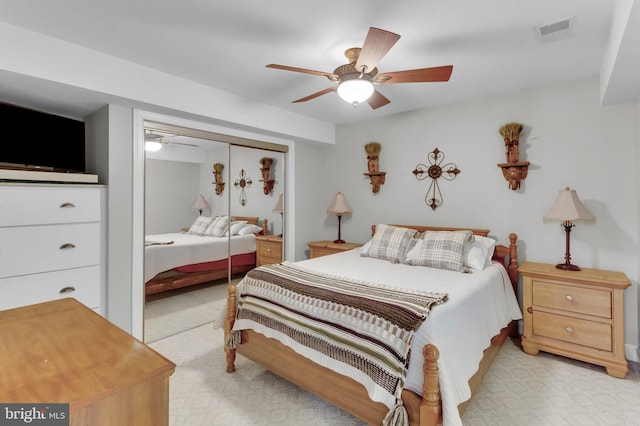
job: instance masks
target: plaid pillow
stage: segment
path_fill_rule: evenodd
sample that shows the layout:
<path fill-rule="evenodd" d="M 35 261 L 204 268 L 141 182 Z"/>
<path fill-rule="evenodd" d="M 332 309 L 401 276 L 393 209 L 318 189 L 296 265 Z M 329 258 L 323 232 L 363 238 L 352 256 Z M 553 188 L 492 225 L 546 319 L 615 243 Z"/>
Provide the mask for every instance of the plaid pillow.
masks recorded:
<path fill-rule="evenodd" d="M 229 229 L 229 216 L 219 216 L 214 219 L 206 230 L 204 235 L 209 236 L 220 237 L 224 236 Z"/>
<path fill-rule="evenodd" d="M 194 222 L 186 233 L 191 234 L 202 236 L 205 232 L 211 223 L 212 223 L 213 217 L 199 216 Z"/>
<path fill-rule="evenodd" d="M 455 271 L 463 271 L 463 251 L 465 242 L 470 240 L 473 235 L 471 231 L 425 231 L 421 237 L 422 241 L 416 257 L 410 257 L 405 260 L 405 263 L 410 265 L 425 266 Z"/>
<path fill-rule="evenodd" d="M 417 231 L 408 228 L 396 227 L 390 225 L 378 224 L 374 236 L 370 242 L 370 245 L 362 251 L 361 256 L 374 258 L 391 261 L 393 263 L 399 263 L 403 261 L 410 245 L 411 240 Z"/>

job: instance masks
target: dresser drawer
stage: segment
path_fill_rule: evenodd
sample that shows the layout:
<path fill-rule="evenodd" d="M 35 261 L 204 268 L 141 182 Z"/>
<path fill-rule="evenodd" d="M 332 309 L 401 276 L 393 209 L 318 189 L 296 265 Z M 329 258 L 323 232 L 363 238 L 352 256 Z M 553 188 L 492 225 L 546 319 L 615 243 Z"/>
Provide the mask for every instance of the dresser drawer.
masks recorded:
<path fill-rule="evenodd" d="M 611 292 L 604 289 L 574 287 L 566 284 L 562 285 L 551 282 L 539 280 L 533 280 L 532 287 L 532 301 L 534 306 L 556 309 L 606 318 L 612 318 L 612 307 Z"/>
<path fill-rule="evenodd" d="M 35 187 L 21 186 L 19 187 L 0 187 L 0 227 L 28 225 L 85 222 L 100 221 L 100 188 L 81 188 Z"/>
<path fill-rule="evenodd" d="M 0 278 L 80 267 L 98 265 L 100 261 L 100 223 L 80 223 L 68 225 L 28 226 L 22 227 L 0 228 Z"/>
<path fill-rule="evenodd" d="M 75 298 L 90 308 L 95 309 L 100 307 L 101 293 L 100 270 L 99 266 L 88 267 L 68 270 L 0 279 L 0 310 L 8 309 L 68 297 Z"/>
<path fill-rule="evenodd" d="M 533 334 L 536 335 L 560 340 L 584 346 L 612 352 L 612 326 L 608 324 L 574 318 L 542 312 L 533 312 Z"/>

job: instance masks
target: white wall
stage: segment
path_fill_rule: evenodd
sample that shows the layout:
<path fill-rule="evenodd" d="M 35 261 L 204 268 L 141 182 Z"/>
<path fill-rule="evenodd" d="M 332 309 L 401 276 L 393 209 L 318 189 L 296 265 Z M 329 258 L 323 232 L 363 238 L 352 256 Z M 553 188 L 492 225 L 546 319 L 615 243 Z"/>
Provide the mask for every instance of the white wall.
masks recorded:
<path fill-rule="evenodd" d="M 145 235 L 179 232 L 183 228 L 190 226 L 199 214 L 191 207 L 199 194 L 200 165 L 196 163 L 147 159 L 145 173 Z"/>
<path fill-rule="evenodd" d="M 558 191 L 566 186 L 576 189 L 584 204 L 597 218 L 595 223 L 578 223 L 571 235 L 572 263 L 585 267 L 624 271 L 633 284 L 625 293 L 625 342 L 633 346 L 638 346 L 638 191 L 636 151 L 638 115 L 636 104 L 625 104 L 601 108 L 599 104 L 599 87 L 597 77 L 532 89 L 401 114 L 376 120 L 338 126 L 336 146 L 323 149 L 332 150 L 331 159 L 340 174 L 331 191 L 343 191 L 353 210 L 353 216 L 343 222 L 342 233 L 346 240 L 364 243 L 370 236 L 370 225 L 377 223 L 404 223 L 489 228 L 500 243 L 507 244 L 509 232 L 519 234 L 520 261 L 563 262 L 565 234 L 558 224 L 543 224 L 542 217 L 555 201 Z M 521 159 L 532 162 L 528 176 L 518 191 L 509 190 L 497 164 L 505 162 L 503 141 L 498 131 L 499 127 L 511 121 L 523 123 L 525 127 L 520 143 Z M 434 212 L 424 202 L 429 180 L 418 181 L 411 172 L 418 163 L 427 163 L 427 154 L 437 147 L 446 155 L 443 163 L 454 162 L 462 172 L 452 181 L 439 180 L 444 203 Z M 372 140 L 381 143 L 380 170 L 387 172 L 386 182 L 375 196 L 363 173 L 367 171 L 364 145 Z M 295 196 L 313 203 L 315 212 L 326 208 L 328 200 L 315 200 L 314 195 L 298 191 Z M 317 224 L 324 228 L 322 238 L 334 238 L 334 223 L 325 221 Z"/>

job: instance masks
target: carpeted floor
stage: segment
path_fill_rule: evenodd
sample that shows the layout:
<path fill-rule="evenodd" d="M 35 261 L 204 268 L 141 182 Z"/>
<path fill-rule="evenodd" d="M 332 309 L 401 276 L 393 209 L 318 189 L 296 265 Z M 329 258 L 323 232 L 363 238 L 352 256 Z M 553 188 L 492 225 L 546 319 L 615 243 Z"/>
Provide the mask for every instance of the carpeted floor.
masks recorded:
<path fill-rule="evenodd" d="M 226 374 L 222 326 L 213 321 L 155 340 L 150 346 L 177 364 L 176 370 L 170 381 L 170 426 L 245 425 L 249 426 L 284 425 L 328 426 L 341 425 L 364 425 L 361 421 L 239 356 L 236 363 L 237 372 Z M 632 370 L 625 380 L 612 378 L 606 374 L 603 368 L 545 353 L 534 356 L 524 354 L 516 342 L 507 341 L 487 375 L 478 393 L 474 396 L 463 417 L 463 425 L 640 425 L 640 371 L 636 363 L 630 365 Z M 193 298 L 216 305 L 209 297 L 195 294 Z M 192 307 L 181 313 L 190 317 Z M 210 292 L 224 294 L 219 288 Z M 179 323 L 172 315 L 164 315 Z M 221 286 L 226 292 L 226 284 Z"/>

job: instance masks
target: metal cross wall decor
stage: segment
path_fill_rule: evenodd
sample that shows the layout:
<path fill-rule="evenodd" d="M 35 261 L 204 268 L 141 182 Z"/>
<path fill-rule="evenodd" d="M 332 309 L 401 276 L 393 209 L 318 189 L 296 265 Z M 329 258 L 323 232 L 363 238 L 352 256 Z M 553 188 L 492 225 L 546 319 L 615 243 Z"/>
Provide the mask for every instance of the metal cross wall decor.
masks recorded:
<path fill-rule="evenodd" d="M 418 164 L 412 172 L 418 180 L 423 180 L 427 178 L 431 178 L 431 182 L 429 187 L 425 196 L 425 203 L 434 210 L 442 204 L 442 194 L 439 187 L 438 180 L 441 177 L 449 181 L 454 179 L 460 172 L 456 165 L 451 163 L 441 166 L 444 159 L 444 153 L 435 148 L 428 156 L 429 165 L 422 164 Z"/>
<path fill-rule="evenodd" d="M 239 173 L 240 178 L 235 180 L 234 185 L 237 189 L 238 187 L 241 189 L 240 200 L 241 205 L 244 206 L 246 203 L 246 198 L 245 187 L 249 188 L 252 184 L 251 178 L 246 177 L 246 173 L 244 169 L 241 169 L 240 174 Z"/>

